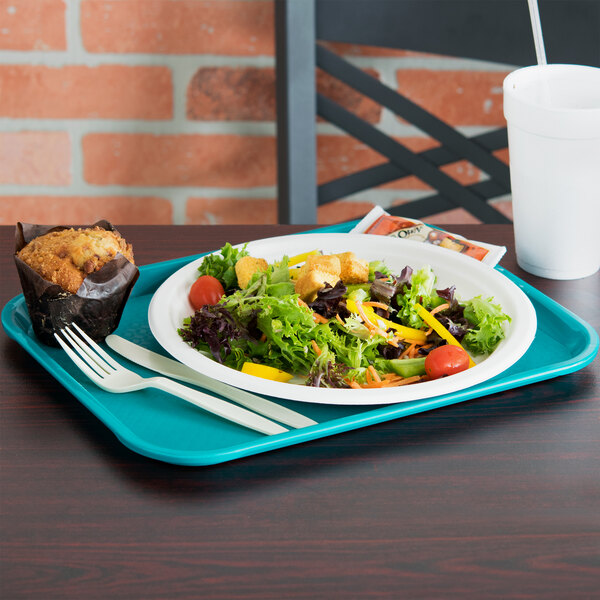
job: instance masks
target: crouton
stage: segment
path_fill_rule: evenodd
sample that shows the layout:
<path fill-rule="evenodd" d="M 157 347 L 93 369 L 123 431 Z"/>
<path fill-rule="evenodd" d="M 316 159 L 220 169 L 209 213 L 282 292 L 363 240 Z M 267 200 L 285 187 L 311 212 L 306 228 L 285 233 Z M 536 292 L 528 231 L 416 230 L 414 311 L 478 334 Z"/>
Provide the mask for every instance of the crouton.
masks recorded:
<path fill-rule="evenodd" d="M 339 259 L 341 268 L 340 277 L 343 282 L 347 284 L 355 284 L 368 282 L 369 272 L 369 265 L 366 260 L 358 259 L 353 252 L 347 252 L 335 255 Z"/>
<path fill-rule="evenodd" d="M 315 268 L 314 268 L 299 276 L 295 284 L 295 292 L 299 294 L 300 298 L 306 302 L 312 302 L 316 297 L 318 291 L 328 283 L 333 287 L 339 280 L 339 276 L 335 274 Z"/>
<path fill-rule="evenodd" d="M 266 271 L 268 267 L 267 261 L 261 258 L 256 258 L 249 256 L 244 256 L 238 260 L 235 266 L 235 270 L 239 286 L 241 289 L 245 289 L 256 271 Z"/>
<path fill-rule="evenodd" d="M 334 255 L 311 255 L 307 257 L 305 264 L 301 268 L 299 274 L 300 277 L 312 270 L 317 269 L 323 272 L 327 272 L 339 276 L 341 271 L 340 259 Z"/>

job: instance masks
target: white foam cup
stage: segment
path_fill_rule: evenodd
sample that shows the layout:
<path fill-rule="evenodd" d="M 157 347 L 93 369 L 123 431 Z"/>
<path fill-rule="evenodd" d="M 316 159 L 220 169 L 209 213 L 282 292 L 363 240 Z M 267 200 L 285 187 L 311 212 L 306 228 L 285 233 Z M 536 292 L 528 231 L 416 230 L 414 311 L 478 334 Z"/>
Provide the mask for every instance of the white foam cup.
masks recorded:
<path fill-rule="evenodd" d="M 510 73 L 504 80 L 504 114 L 507 121 L 516 254 L 519 265 L 532 274 L 551 279 L 577 279 L 595 274 L 600 266 L 600 69 L 588 66 L 551 64 L 526 67 Z"/>

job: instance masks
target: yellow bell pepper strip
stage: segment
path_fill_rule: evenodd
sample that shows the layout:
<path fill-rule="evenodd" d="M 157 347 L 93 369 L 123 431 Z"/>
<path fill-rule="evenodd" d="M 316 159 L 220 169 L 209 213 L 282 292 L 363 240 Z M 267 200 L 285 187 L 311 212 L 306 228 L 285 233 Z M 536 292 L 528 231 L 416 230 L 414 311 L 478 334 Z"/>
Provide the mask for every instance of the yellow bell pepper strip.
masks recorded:
<path fill-rule="evenodd" d="M 442 339 L 446 340 L 448 344 L 460 347 L 464 350 L 462 346 L 443 324 L 441 323 L 422 306 L 417 303 L 414 306 L 418 314 Z M 469 355 L 469 368 L 476 365 Z"/>
<path fill-rule="evenodd" d="M 287 382 L 293 378 L 293 375 L 279 369 L 266 365 L 250 362 L 245 362 L 242 367 L 241 372 L 247 374 L 278 382 Z"/>
<path fill-rule="evenodd" d="M 315 255 L 319 255 L 322 253 L 318 250 L 313 250 L 307 252 L 296 255 L 288 259 L 289 273 L 290 278 L 293 282 L 297 279 L 300 271 L 300 267 L 295 266 L 299 264 L 305 262 L 308 256 Z"/>
<path fill-rule="evenodd" d="M 302 262 L 305 262 L 308 256 L 321 254 L 321 252 L 317 249 L 299 254 L 289 258 L 288 262 L 288 266 L 292 267 Z"/>
<path fill-rule="evenodd" d="M 392 329 L 396 331 L 400 338 L 405 340 L 409 340 L 423 344 L 426 342 L 427 337 L 425 332 L 414 328 L 403 326 L 383 318 L 376 314 L 373 307 L 361 305 L 362 310 L 369 320 L 378 327 L 385 326 L 385 329 Z M 348 310 L 354 313 L 359 314 L 358 306 L 354 300 L 348 299 L 346 303 Z"/>

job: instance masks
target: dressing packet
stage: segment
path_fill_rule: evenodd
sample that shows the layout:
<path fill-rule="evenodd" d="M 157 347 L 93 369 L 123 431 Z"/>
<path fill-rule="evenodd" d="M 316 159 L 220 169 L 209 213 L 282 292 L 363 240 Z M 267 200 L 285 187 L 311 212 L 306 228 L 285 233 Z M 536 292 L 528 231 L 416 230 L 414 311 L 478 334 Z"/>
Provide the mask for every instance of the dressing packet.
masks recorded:
<path fill-rule="evenodd" d="M 459 235 L 450 233 L 436 227 L 428 225 L 419 220 L 391 215 L 379 206 L 375 206 L 350 232 L 389 236 L 424 243 L 432 244 L 449 250 L 458 252 L 493 267 L 498 263 L 506 251 L 506 247 L 494 245 L 483 242 L 469 240 Z"/>

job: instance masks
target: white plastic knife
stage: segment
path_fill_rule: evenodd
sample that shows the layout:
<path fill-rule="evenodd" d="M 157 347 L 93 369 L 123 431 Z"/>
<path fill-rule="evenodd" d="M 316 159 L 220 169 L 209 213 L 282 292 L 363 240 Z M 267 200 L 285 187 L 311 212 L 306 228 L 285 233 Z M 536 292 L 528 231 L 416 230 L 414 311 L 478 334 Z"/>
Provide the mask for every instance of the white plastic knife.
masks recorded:
<path fill-rule="evenodd" d="M 196 371 L 180 363 L 127 340 L 115 334 L 108 335 L 105 341 L 111 349 L 133 362 L 137 364 L 166 376 L 199 386 L 217 393 L 237 403 L 263 415 L 295 428 L 300 428 L 317 424 L 317 422 L 303 415 L 274 402 L 211 378 Z"/>

